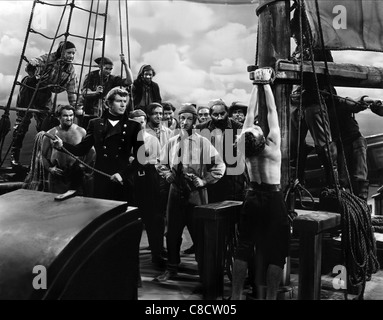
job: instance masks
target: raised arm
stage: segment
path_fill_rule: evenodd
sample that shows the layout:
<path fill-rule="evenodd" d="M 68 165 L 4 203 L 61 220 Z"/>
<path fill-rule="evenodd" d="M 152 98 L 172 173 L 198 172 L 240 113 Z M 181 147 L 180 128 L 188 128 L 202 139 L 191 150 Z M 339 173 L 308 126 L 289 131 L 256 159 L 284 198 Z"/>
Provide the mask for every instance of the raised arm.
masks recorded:
<path fill-rule="evenodd" d="M 274 96 L 270 84 L 265 84 L 264 87 L 267 108 L 268 114 L 267 112 L 267 117 L 269 129 L 269 133 L 266 139 L 276 144 L 280 144 L 280 130 L 277 111 Z"/>
<path fill-rule="evenodd" d="M 120 59 L 122 63 L 124 66 L 125 71 L 127 76 L 125 80 L 125 82 L 127 86 L 131 86 L 133 82 L 133 77 L 132 72 L 127 63 L 126 62 L 124 54 L 120 54 Z"/>
<path fill-rule="evenodd" d="M 258 87 L 257 85 L 253 85 L 252 91 L 250 96 L 248 109 L 244 123 L 243 128 L 244 129 L 251 128 L 254 124 L 256 118 L 258 114 Z"/>

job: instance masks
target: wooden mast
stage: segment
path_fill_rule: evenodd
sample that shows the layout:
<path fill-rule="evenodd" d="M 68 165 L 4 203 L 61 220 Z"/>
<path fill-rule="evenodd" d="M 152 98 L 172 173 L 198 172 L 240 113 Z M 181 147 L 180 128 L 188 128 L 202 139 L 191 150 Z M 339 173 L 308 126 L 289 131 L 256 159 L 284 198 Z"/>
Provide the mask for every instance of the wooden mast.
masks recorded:
<path fill-rule="evenodd" d="M 258 55 L 258 61 L 259 67 L 271 67 L 275 68 L 277 60 L 283 59 L 285 60 L 289 59 L 290 55 L 290 1 L 280 0 L 260 0 L 260 4 L 256 11 L 259 18 Z M 290 85 L 279 83 L 277 80 L 273 86 L 273 90 L 278 111 L 281 133 L 282 169 L 281 183 L 284 190 L 289 183 L 289 161 L 290 157 L 289 146 L 289 106 L 289 98 L 291 89 Z M 262 128 L 267 132 L 266 106 L 263 91 L 260 91 L 259 116 L 259 121 Z"/>

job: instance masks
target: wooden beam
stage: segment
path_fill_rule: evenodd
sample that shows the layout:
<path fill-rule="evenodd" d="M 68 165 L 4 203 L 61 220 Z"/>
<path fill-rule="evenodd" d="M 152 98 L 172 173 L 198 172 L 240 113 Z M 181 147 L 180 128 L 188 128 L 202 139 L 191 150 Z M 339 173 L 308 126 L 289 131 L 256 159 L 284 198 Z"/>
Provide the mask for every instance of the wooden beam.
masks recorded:
<path fill-rule="evenodd" d="M 48 110 L 33 109 L 29 108 L 30 109 L 25 108 L 12 107 L 8 109 L 11 111 L 18 111 L 31 112 L 42 113 L 46 113 L 50 111 Z M 5 110 L 8 108 L 5 106 L 0 106 L 0 110 Z"/>
<path fill-rule="evenodd" d="M 342 64 L 329 62 L 328 66 L 331 83 L 335 86 L 346 87 L 380 88 L 383 88 L 383 68 L 374 67 L 350 64 Z M 277 79 L 283 83 L 300 84 L 300 64 L 297 64 L 291 61 L 281 59 L 277 61 L 275 66 Z M 325 74 L 325 66 L 324 62 L 314 62 L 315 72 L 319 74 Z M 313 73 L 311 62 L 306 61 L 303 65 L 303 72 Z"/>
<path fill-rule="evenodd" d="M 290 56 L 290 1 L 278 1 L 262 0 L 258 2 L 260 10 L 256 10 L 259 15 L 258 58 L 258 63 L 259 67 L 274 67 L 279 59 L 288 59 Z M 278 82 L 273 84 L 273 89 L 275 100 L 277 107 L 281 132 L 281 147 L 282 153 L 281 184 L 284 189 L 290 183 L 289 170 L 289 161 L 290 157 L 289 144 L 290 102 L 290 98 L 291 89 L 290 85 Z M 267 120 L 267 110 L 263 90 L 260 90 L 259 109 L 259 122 L 266 135 L 268 133 Z"/>

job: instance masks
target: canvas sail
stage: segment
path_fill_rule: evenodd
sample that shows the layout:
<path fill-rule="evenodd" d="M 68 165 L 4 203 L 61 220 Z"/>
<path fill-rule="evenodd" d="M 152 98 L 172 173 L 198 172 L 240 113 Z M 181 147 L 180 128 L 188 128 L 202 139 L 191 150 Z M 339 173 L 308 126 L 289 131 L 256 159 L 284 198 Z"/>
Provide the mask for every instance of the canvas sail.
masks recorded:
<path fill-rule="evenodd" d="M 383 51 L 383 1 L 371 0 L 342 0 L 338 1 L 328 0 L 320 0 L 318 3 L 322 28 L 323 32 L 325 47 L 332 50 L 350 50 Z M 317 17 L 316 0 L 305 0 L 306 9 L 314 37 L 314 46 L 320 47 L 320 31 Z"/>

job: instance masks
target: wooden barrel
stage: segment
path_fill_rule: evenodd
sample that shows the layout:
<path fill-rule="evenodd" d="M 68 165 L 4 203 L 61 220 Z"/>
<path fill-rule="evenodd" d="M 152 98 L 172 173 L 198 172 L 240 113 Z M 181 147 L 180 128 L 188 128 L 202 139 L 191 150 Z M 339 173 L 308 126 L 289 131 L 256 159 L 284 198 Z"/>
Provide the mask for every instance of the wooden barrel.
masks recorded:
<path fill-rule="evenodd" d="M 62 201 L 54 201 L 57 194 L 20 189 L 0 196 L 0 299 L 10 300 L 47 299 L 137 299 L 137 280 L 139 276 L 139 246 L 142 230 L 137 208 L 129 207 L 123 202 L 81 197 L 75 197 Z"/>

